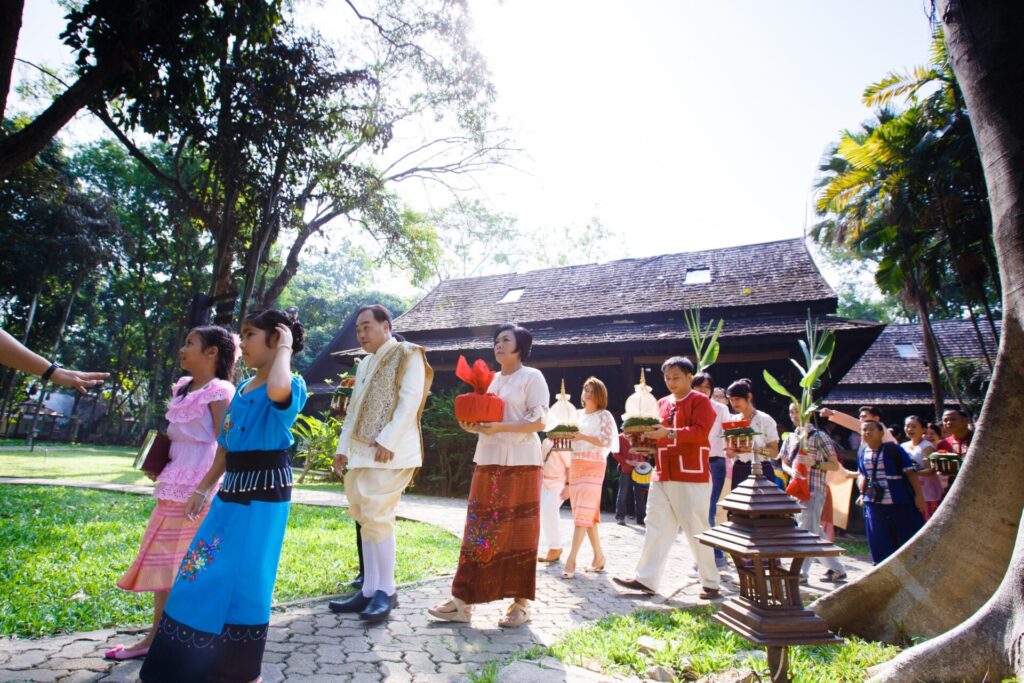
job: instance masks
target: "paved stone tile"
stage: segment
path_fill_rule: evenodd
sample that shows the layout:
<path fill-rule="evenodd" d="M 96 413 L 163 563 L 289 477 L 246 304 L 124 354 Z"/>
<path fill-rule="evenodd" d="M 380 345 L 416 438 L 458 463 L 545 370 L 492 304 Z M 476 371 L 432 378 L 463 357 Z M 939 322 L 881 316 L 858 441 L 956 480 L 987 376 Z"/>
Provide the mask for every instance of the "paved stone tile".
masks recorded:
<path fill-rule="evenodd" d="M 575 580 L 561 580 L 562 564 L 539 565 L 532 622 L 517 630 L 502 630 L 495 625 L 504 613 L 507 601 L 475 606 L 472 625 L 436 622 L 424 610 L 449 596 L 450 575 L 401 588 L 401 605 L 386 624 L 365 625 L 354 615 L 334 615 L 327 610 L 327 599 L 274 610 L 262 672 L 265 683 L 329 680 L 338 683 L 434 683 L 464 680 L 489 662 L 509 658 L 518 651 L 537 644 L 550 645 L 569 629 L 612 614 L 628 613 L 638 609 L 677 609 L 705 603 L 698 599 L 699 584 L 687 575 L 693 561 L 682 537 L 673 545 L 659 596 L 621 594 L 610 580 L 613 575 L 631 576 L 643 542 L 642 529 L 617 525 L 605 514 L 600 530 L 607 559 L 607 573 L 588 573 L 583 570 L 592 559 L 587 545 L 581 553 Z M 113 664 L 102 659 L 102 653 L 112 645 L 127 639 L 126 632 L 111 629 L 36 640 L 0 638 L 0 681 L 35 680 L 101 681 L 113 683 L 136 680 L 141 661 Z M 465 522 L 465 501 L 406 495 L 399 506 L 399 516 L 435 524 L 459 536 Z M 330 506 L 348 505 L 343 495 L 330 492 L 297 490 L 292 502 Z M 870 568 L 869 562 L 845 559 L 852 579 Z M 572 522 L 567 509 L 563 509 L 561 523 L 564 541 L 571 539 Z M 812 589 L 823 594 L 833 587 L 820 582 L 820 567 L 812 571 Z M 103 485 L 108 489 L 148 494 L 148 486 Z M 735 594 L 735 582 L 722 583 L 723 595 Z"/>

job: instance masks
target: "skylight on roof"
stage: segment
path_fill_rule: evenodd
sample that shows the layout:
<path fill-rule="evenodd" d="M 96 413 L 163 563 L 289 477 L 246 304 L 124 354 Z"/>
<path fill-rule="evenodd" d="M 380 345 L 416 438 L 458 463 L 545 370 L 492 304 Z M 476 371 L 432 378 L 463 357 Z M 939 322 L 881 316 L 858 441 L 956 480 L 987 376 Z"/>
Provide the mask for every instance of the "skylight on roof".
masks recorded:
<path fill-rule="evenodd" d="M 920 358 L 920 354 L 915 344 L 913 343 L 896 343 L 895 346 L 897 352 L 901 359 L 916 359 Z"/>
<path fill-rule="evenodd" d="M 508 290 L 498 303 L 510 303 L 518 301 L 521 297 L 525 290 L 524 288 L 515 288 Z"/>
<path fill-rule="evenodd" d="M 705 284 L 710 283 L 711 277 L 710 268 L 696 268 L 687 270 L 684 284 Z"/>

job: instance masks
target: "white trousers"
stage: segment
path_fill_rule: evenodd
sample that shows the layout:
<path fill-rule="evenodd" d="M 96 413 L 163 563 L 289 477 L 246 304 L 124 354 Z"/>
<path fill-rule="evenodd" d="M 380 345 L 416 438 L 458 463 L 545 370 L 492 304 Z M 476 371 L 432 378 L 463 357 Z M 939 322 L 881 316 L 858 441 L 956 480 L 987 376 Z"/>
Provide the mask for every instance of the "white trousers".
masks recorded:
<path fill-rule="evenodd" d="M 720 582 L 719 572 L 715 563 L 713 549 L 696 540 L 696 536 L 710 529 L 708 510 L 710 505 L 711 483 L 669 482 L 652 482 L 647 504 L 644 544 L 635 574 L 637 580 L 653 590 L 658 590 L 670 550 L 680 528 L 686 536 L 692 554 L 696 561 L 701 585 L 705 588 L 718 589 Z"/>
<path fill-rule="evenodd" d="M 560 516 L 559 511 L 563 503 L 559 490 L 553 490 L 542 488 L 540 502 L 540 521 L 541 531 L 539 548 L 545 548 L 549 550 L 562 548 L 562 543 L 560 531 Z"/>
<path fill-rule="evenodd" d="M 814 493 L 810 499 L 801 503 L 801 510 L 797 517 L 798 527 L 828 541 L 827 536 L 821 527 L 820 520 L 823 511 L 826 498 L 824 488 Z M 814 561 L 818 560 L 827 568 L 838 574 L 846 574 L 845 569 L 839 558 L 831 556 L 814 558 L 806 558 L 801 569 L 802 576 L 808 576 L 810 568 Z"/>

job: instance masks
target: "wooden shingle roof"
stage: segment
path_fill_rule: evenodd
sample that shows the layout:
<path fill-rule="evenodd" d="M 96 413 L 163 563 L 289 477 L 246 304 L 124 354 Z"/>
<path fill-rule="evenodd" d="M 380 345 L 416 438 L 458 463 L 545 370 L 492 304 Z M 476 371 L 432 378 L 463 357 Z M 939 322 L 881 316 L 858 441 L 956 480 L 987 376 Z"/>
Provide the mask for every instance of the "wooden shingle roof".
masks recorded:
<path fill-rule="evenodd" d="M 716 310 L 740 307 L 758 308 L 782 303 L 798 311 L 811 308 L 826 312 L 834 310 L 837 297 L 820 273 L 801 238 L 759 244 L 525 272 L 444 281 L 395 322 L 395 331 L 406 332 L 483 328 L 512 320 L 523 324 L 610 316 L 624 317 L 684 310 L 693 306 Z M 523 289 L 517 301 L 499 303 L 509 291 Z M 710 270 L 710 282 L 701 283 L 698 270 Z M 688 271 L 695 283 L 686 284 Z"/>
<path fill-rule="evenodd" d="M 878 338 L 839 383 L 837 389 L 847 385 L 903 384 L 928 384 L 929 380 L 925 349 L 920 324 L 888 324 Z M 982 359 L 984 355 L 971 320 L 947 320 L 943 321 L 933 321 L 932 326 L 937 343 L 947 359 Z M 998 346 L 986 321 L 979 321 L 983 339 L 990 358 L 995 359 Z M 900 355 L 900 345 L 906 354 L 916 352 L 917 358 L 908 358 Z M 1001 328 L 1001 321 L 996 321 L 997 331 Z"/>

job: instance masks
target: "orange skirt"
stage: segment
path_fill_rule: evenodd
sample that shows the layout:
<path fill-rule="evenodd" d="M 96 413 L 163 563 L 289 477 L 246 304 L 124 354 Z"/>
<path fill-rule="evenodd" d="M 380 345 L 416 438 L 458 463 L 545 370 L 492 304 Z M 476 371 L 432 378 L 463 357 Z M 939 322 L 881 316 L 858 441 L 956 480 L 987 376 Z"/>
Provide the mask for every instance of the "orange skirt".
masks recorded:
<path fill-rule="evenodd" d="M 600 522 L 600 504 L 607 460 L 598 453 L 574 453 L 569 474 L 569 497 L 573 513 L 574 525 L 578 527 L 591 527 Z"/>
<path fill-rule="evenodd" d="M 452 585 L 452 596 L 471 604 L 483 603 L 505 598 L 523 598 L 532 600 L 535 596 L 536 562 L 540 529 L 540 494 L 542 482 L 541 466 L 517 466 L 477 465 L 474 470 L 468 501 L 467 518 L 457 570 Z"/>
<path fill-rule="evenodd" d="M 118 587 L 128 591 L 141 592 L 169 591 L 173 583 L 183 558 L 208 509 L 194 520 L 189 520 L 185 515 L 186 504 L 168 500 L 157 499 L 157 503 L 152 513 L 136 559 L 117 583 Z"/>

